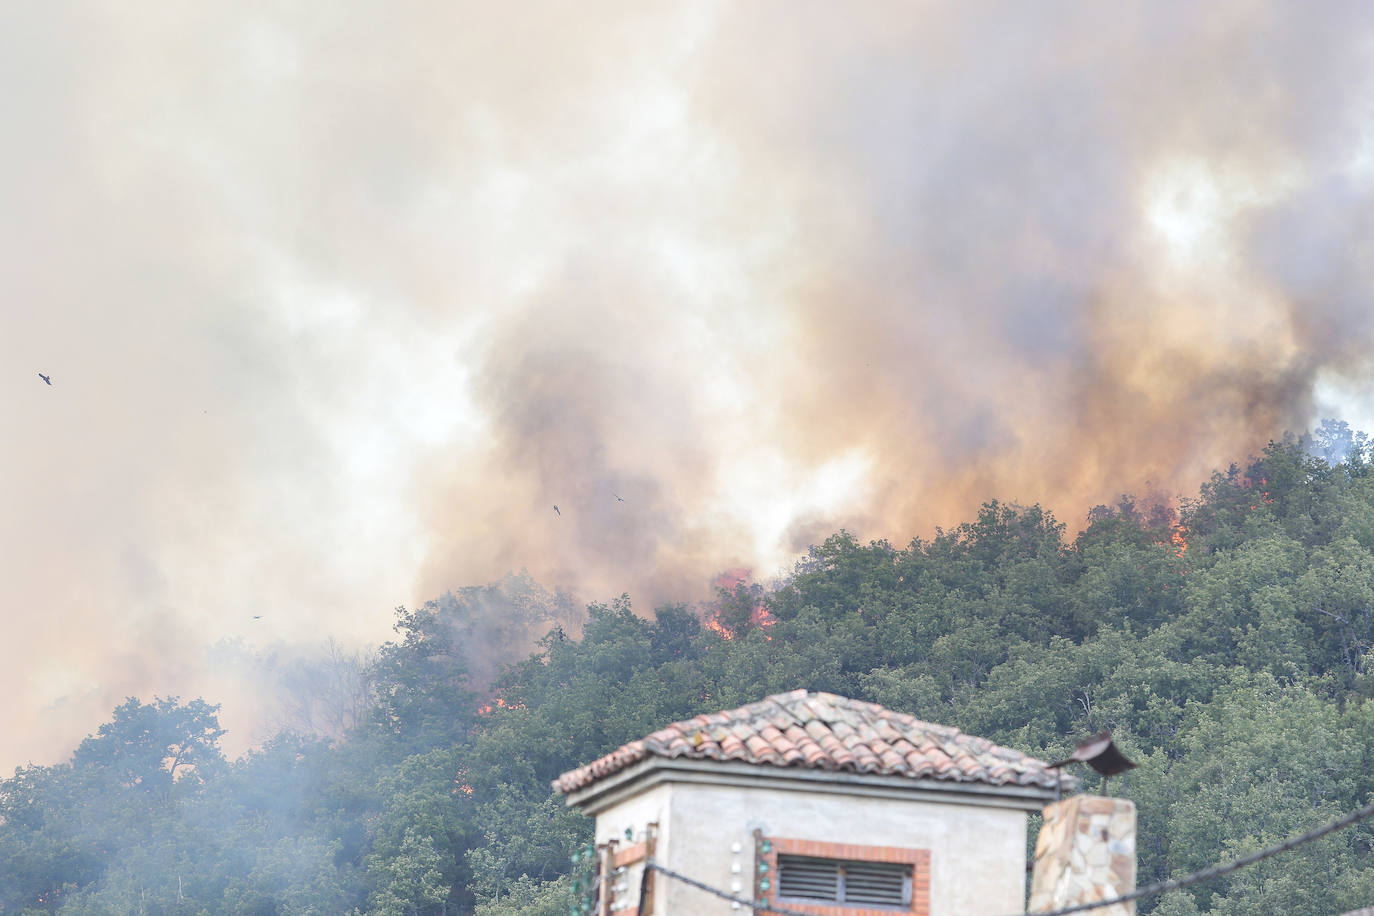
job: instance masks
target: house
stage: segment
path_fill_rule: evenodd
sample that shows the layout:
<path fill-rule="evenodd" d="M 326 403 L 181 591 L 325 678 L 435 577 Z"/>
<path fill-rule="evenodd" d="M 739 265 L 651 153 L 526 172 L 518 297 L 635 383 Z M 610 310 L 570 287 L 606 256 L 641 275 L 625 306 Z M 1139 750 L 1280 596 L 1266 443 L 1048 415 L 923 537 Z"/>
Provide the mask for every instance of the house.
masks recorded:
<path fill-rule="evenodd" d="M 635 912 L 643 892 L 643 914 L 682 916 L 736 913 L 745 908 L 662 872 L 642 875 L 646 858 L 692 880 L 742 898 L 766 900 L 793 911 L 831 916 L 871 916 L 904 913 L 941 916 L 998 916 L 1021 911 L 1025 903 L 1027 812 L 1037 812 L 1071 781 L 1043 762 L 991 742 L 875 705 L 831 694 L 797 690 L 734 709 L 677 722 L 559 777 L 553 784 L 573 806 L 596 818 L 596 880 L 588 882 L 596 914 Z"/>

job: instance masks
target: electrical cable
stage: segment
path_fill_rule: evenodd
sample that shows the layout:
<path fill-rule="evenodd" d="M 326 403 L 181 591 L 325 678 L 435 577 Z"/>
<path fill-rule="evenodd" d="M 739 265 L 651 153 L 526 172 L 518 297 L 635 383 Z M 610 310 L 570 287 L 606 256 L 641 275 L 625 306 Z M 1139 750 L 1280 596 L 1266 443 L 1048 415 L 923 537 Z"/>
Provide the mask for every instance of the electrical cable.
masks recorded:
<path fill-rule="evenodd" d="M 711 886 L 665 867 L 651 859 L 645 861 L 645 871 L 652 869 L 668 877 L 725 900 L 749 907 L 756 913 L 773 913 L 782 916 L 812 916 L 805 913 L 780 907 L 738 896 Z"/>
<path fill-rule="evenodd" d="M 1214 878 L 1221 877 L 1284 852 L 1289 851 L 1374 815 L 1374 803 L 1370 803 L 1329 823 L 1275 845 L 1224 864 L 1213 865 L 1179 878 L 1159 882 L 1115 898 L 1073 905 L 1049 911 L 1021 912 L 1009 916 L 1060 916 L 1093 910 L 1154 896 Z M 749 907 L 756 913 L 773 913 L 782 916 L 810 916 L 801 912 L 738 896 L 714 887 L 668 868 L 648 858 L 644 865 L 645 873 L 651 869 L 682 883 L 725 900 Z"/>

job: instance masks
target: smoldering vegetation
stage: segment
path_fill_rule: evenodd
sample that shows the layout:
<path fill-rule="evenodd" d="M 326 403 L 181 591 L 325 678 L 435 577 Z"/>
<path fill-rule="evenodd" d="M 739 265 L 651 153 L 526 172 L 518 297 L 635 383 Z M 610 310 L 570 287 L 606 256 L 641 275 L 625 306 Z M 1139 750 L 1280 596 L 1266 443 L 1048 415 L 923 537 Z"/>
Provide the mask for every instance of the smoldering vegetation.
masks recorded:
<path fill-rule="evenodd" d="M 531 653 L 550 632 L 564 639 L 579 635 L 586 611 L 565 594 L 549 592 L 522 570 L 493 583 L 451 591 L 413 611 L 397 607 L 393 628 L 404 633 L 419 620 L 430 620 L 443 629 L 446 649 L 438 662 L 463 672 L 464 683 L 474 696 L 488 696 L 502 669 Z M 283 732 L 333 742 L 341 741 L 362 726 L 377 697 L 380 657 L 375 649 L 348 651 L 331 638 L 318 647 L 279 646 L 274 650 L 253 652 L 240 645 L 220 647 L 221 664 L 238 671 L 239 680 L 256 679 L 262 696 L 271 698 L 252 743 L 264 742 Z"/>

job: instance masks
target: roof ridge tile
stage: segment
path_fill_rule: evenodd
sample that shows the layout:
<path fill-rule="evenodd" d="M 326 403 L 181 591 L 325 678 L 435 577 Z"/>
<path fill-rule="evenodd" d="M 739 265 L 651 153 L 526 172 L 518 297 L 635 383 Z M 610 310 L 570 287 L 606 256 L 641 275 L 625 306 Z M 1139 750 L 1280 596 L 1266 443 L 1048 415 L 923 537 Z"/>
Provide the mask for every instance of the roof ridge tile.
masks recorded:
<path fill-rule="evenodd" d="M 822 691 L 797 690 L 771 695 L 737 708 L 703 714 L 669 725 L 618 748 L 584 766 L 565 772 L 553 783 L 558 792 L 575 792 L 650 757 L 740 761 L 762 766 L 794 766 L 963 782 L 979 782 L 995 786 L 1054 786 L 1061 777 L 1044 762 L 981 737 L 974 736 L 869 702 Z"/>

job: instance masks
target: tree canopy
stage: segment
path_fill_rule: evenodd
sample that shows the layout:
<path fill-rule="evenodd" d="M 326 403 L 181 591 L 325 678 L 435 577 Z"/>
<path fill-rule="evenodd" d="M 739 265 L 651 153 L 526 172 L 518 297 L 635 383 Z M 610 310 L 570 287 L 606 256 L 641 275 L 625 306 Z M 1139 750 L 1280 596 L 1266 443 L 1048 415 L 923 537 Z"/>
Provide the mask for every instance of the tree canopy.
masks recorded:
<path fill-rule="evenodd" d="M 568 912 L 570 856 L 589 839 L 592 824 L 549 791 L 552 777 L 670 722 L 802 686 L 872 700 L 1048 758 L 1064 756 L 1078 738 L 1105 727 L 1141 766 L 1112 785 L 1140 806 L 1139 881 L 1164 879 L 1262 847 L 1367 802 L 1374 790 L 1374 489 L 1364 437 L 1331 424 L 1310 440 L 1273 442 L 1261 455 L 1215 474 L 1176 510 L 1130 498 L 1094 509 L 1076 534 L 1042 507 L 989 502 L 972 521 L 900 547 L 840 531 L 809 550 L 786 580 L 771 588 L 743 582 L 701 608 L 670 604 L 644 614 L 624 596 L 580 610 L 521 574 L 396 612 L 396 638 L 376 652 L 359 710 L 317 734 L 286 731 L 238 761 L 223 758 L 217 708 L 201 699 L 129 699 L 60 765 L 23 767 L 0 784 L 0 914 L 499 914 Z M 1140 906 L 1157 914 L 1328 914 L 1374 903 L 1374 826 L 1362 825 L 1236 874 Z"/>

